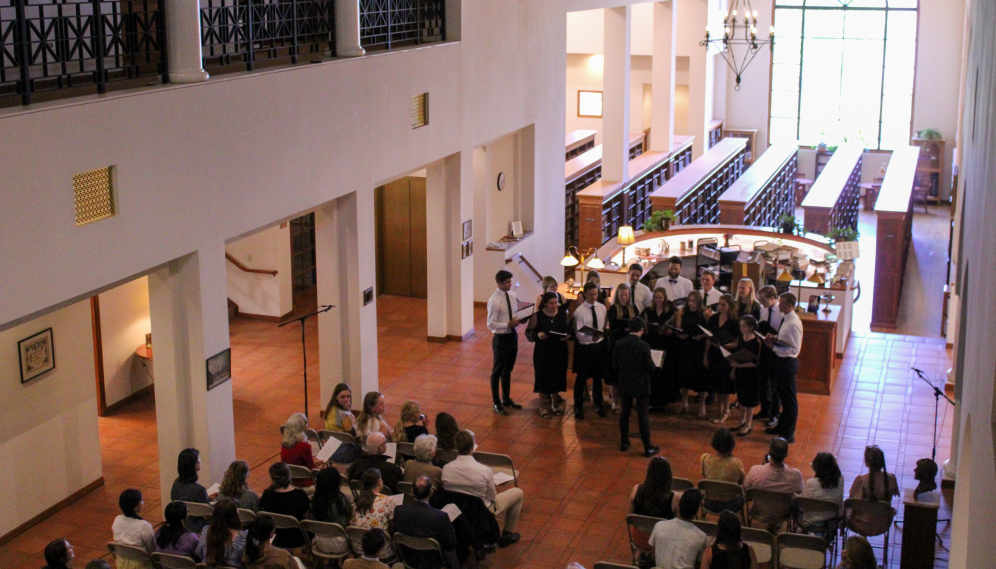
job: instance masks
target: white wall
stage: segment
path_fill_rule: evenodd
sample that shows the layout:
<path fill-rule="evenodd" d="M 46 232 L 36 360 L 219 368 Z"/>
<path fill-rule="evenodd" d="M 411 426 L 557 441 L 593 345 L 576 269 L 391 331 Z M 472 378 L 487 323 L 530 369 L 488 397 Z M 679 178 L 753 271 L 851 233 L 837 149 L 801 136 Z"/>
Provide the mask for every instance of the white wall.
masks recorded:
<path fill-rule="evenodd" d="M 567 54 L 566 132 L 582 129 L 596 130 L 595 144 L 602 144 L 602 118 L 578 118 L 578 90 L 603 91 L 603 78 L 601 66 L 593 64 L 600 61 L 601 56 L 574 54 Z M 630 133 L 641 133 L 644 129 L 643 125 L 645 120 L 649 123 L 649 115 L 643 117 L 644 102 L 643 98 L 644 86 L 651 84 L 651 58 L 647 56 L 631 56 L 630 91 Z M 687 71 L 685 77 L 687 82 Z"/>
<path fill-rule="evenodd" d="M 152 362 L 148 362 L 148 369 L 142 365 L 144 361 L 135 355 L 136 349 L 145 343 L 145 335 L 151 332 L 151 328 L 147 277 L 141 277 L 99 294 L 105 394 L 105 403 L 109 406 L 152 384 Z"/>
<path fill-rule="evenodd" d="M 0 417 L 0 477 L 4 482 L 0 487 L 0 535 L 4 535 L 68 496 L 100 478 L 102 474 L 94 370 L 94 354 L 89 301 L 82 301 L 0 333 L 0 401 L 4 405 Z M 21 384 L 17 342 L 50 327 L 53 331 L 56 368 L 26 384 Z"/>
<path fill-rule="evenodd" d="M 274 317 L 279 317 L 293 311 L 293 303 L 290 232 L 289 224 L 280 224 L 227 244 L 225 248 L 227 252 L 249 269 L 277 270 L 278 274 L 274 276 L 243 271 L 230 262 L 226 263 L 226 269 L 228 288 L 228 297 L 239 306 L 240 313 L 244 313 Z"/>

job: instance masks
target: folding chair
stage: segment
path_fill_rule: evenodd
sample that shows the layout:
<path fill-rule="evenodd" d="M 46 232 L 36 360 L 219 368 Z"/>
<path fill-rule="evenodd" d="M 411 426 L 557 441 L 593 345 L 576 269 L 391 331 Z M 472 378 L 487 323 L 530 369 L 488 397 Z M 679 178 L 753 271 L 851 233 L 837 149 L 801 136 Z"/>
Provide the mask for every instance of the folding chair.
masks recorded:
<path fill-rule="evenodd" d="M 676 478 L 672 478 L 672 491 L 677 493 L 681 493 L 685 491 L 696 487 L 692 481 L 688 479 L 674 477 Z"/>
<path fill-rule="evenodd" d="M 155 552 L 150 555 L 154 567 L 165 569 L 193 569 L 197 566 L 197 562 L 191 557 Z"/>
<path fill-rule="evenodd" d="M 304 542 L 305 543 L 309 543 L 310 539 L 307 534 L 302 531 L 300 522 L 295 517 L 269 512 L 260 511 L 258 516 L 267 515 L 271 517 L 274 523 L 274 527 L 279 530 L 284 529 L 295 529 L 301 532 Z M 285 548 L 288 549 L 297 549 L 295 548 Z"/>
<path fill-rule="evenodd" d="M 400 460 L 399 464 L 403 464 L 406 460 L 415 458 L 414 444 L 409 442 L 398 442 L 396 449 L 396 456 L 398 460 Z"/>
<path fill-rule="evenodd" d="M 717 535 L 718 527 L 718 523 L 704 520 L 693 520 L 692 522 L 698 529 L 704 533 L 709 537 L 714 537 Z"/>
<path fill-rule="evenodd" d="M 722 510 L 715 510 L 707 506 L 707 501 L 712 501 L 729 502 L 738 499 L 744 504 L 746 500 L 744 490 L 740 485 L 720 480 L 703 479 L 698 482 L 698 488 L 703 494 L 702 514 L 703 518 L 709 514 L 719 516 Z M 741 507 L 738 513 L 744 526 L 747 525 L 743 507 Z"/>
<path fill-rule="evenodd" d="M 358 479 L 354 479 L 349 481 L 350 490 L 351 490 L 354 500 L 357 498 L 362 490 L 362 482 Z"/>
<path fill-rule="evenodd" d="M 187 517 L 208 518 L 212 517 L 214 508 L 209 504 L 194 502 L 182 502 L 187 508 Z"/>
<path fill-rule="evenodd" d="M 127 545 L 115 542 L 110 542 L 106 545 L 116 559 L 121 559 L 135 562 L 139 562 L 148 565 L 152 565 L 152 557 L 144 548 Z"/>
<path fill-rule="evenodd" d="M 826 558 L 827 542 L 818 536 L 790 533 L 780 533 L 775 538 L 778 564 L 777 568 L 794 569 L 823 569 L 827 567 Z"/>
<path fill-rule="evenodd" d="M 443 557 L 441 548 L 438 542 L 432 538 L 425 538 L 409 536 L 401 533 L 395 533 L 392 540 L 394 545 L 394 548 L 400 558 L 405 569 L 423 569 L 411 563 L 406 558 L 405 549 L 415 550 L 423 552 L 435 552 L 439 559 L 439 568 L 443 568 L 447 565 Z"/>
<path fill-rule="evenodd" d="M 845 544 L 847 531 L 851 531 L 866 538 L 880 535 L 884 536 L 882 567 L 887 567 L 889 535 L 896 512 L 891 505 L 891 501 L 871 501 L 852 498 L 844 501 L 845 514 L 844 519 L 844 536 Z M 853 521 L 853 514 L 858 514 L 880 523 L 858 526 Z"/>
<path fill-rule="evenodd" d="M 314 477 L 311 469 L 298 465 L 293 465 L 287 464 L 290 472 L 290 478 L 292 483 L 296 483 L 298 481 L 307 480 L 314 483 Z"/>
<path fill-rule="evenodd" d="M 835 567 L 837 536 L 842 525 L 843 519 L 840 513 L 841 506 L 833 500 L 813 498 L 805 498 L 796 496 L 792 499 L 794 533 L 816 534 L 828 541 L 830 553 L 830 565 Z M 804 520 L 806 514 L 822 514 L 832 516 L 825 521 L 814 524 L 807 524 Z"/>
<path fill-rule="evenodd" d="M 240 520 L 243 526 L 245 526 L 255 521 L 257 515 L 251 510 L 242 508 L 238 508 L 238 512 Z"/>
<path fill-rule="evenodd" d="M 441 450 L 437 450 L 435 459 L 439 461 L 444 464 L 454 461 L 459 455 L 456 451 L 450 450 Z"/>
<path fill-rule="evenodd" d="M 480 452 L 476 452 L 472 454 L 478 462 L 492 468 L 495 473 L 502 472 L 513 476 L 513 481 L 516 487 L 518 487 L 517 479 L 518 471 L 514 469 L 512 458 L 507 455 L 494 453 Z"/>
<path fill-rule="evenodd" d="M 316 443 L 320 450 L 323 445 L 323 442 L 317 432 L 311 428 L 305 429 L 305 433 L 307 440 Z"/>
<path fill-rule="evenodd" d="M 760 489 L 751 489 L 746 492 L 748 519 L 748 526 L 756 521 L 761 523 L 774 534 L 782 525 L 792 521 L 792 505 L 793 493 L 778 492 Z"/>
<path fill-rule="evenodd" d="M 343 443 L 356 444 L 358 439 L 349 433 L 337 431 L 325 430 L 320 430 L 317 434 L 323 445 L 331 438 L 335 438 Z"/>
<path fill-rule="evenodd" d="M 742 527 L 741 532 L 742 540 L 750 545 L 754 550 L 758 565 L 764 565 L 768 567 L 774 567 L 775 536 L 766 530 L 747 527 Z"/>
<path fill-rule="evenodd" d="M 653 530 L 656 523 L 664 520 L 660 518 L 631 514 L 626 516 L 626 522 L 633 558 L 633 564 L 641 567 L 645 565 L 648 560 L 653 561 L 655 552 L 652 548 L 646 543 Z"/>
<path fill-rule="evenodd" d="M 354 526 L 347 526 L 345 530 L 350 542 L 353 553 L 356 558 L 362 557 L 363 553 L 361 546 L 363 535 L 369 530 L 366 528 L 362 528 Z M 395 558 L 392 547 L 392 553 L 390 557 L 380 559 L 380 561 L 390 566 Z"/>
<path fill-rule="evenodd" d="M 351 550 L 347 534 L 343 527 L 338 524 L 311 520 L 304 520 L 300 522 L 301 530 L 306 534 L 313 534 L 315 538 L 341 538 L 347 541 L 347 550 L 339 554 L 323 552 L 316 544 L 311 547 L 311 553 L 318 561 L 318 567 L 322 566 L 325 562 L 331 560 L 341 565 L 341 560 L 348 556 Z"/>

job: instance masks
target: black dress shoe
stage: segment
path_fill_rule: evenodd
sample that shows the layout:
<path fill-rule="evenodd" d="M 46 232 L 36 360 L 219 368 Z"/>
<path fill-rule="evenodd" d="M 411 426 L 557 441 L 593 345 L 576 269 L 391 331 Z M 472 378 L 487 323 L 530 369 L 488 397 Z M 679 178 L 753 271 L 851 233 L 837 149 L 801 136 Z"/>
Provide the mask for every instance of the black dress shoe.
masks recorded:
<path fill-rule="evenodd" d="M 517 410 L 522 409 L 522 405 L 516 403 L 508 397 L 507 399 L 503 400 L 502 403 L 503 407 Z"/>
<path fill-rule="evenodd" d="M 489 554 L 494 552 L 497 548 L 497 544 L 489 544 L 484 546 L 479 550 L 475 550 L 475 557 L 477 561 L 483 561 Z"/>
<path fill-rule="evenodd" d="M 646 457 L 652 457 L 658 454 L 660 451 L 659 447 L 655 446 L 651 446 L 645 450 L 644 455 Z"/>
<path fill-rule="evenodd" d="M 627 452 L 631 447 L 631 443 L 627 440 L 628 441 L 623 441 L 620 446 L 620 451 L 623 452 Z"/>
<path fill-rule="evenodd" d="M 771 427 L 773 428 L 766 428 L 765 431 L 766 434 L 772 434 L 781 436 L 781 430 L 776 427 Z"/>
<path fill-rule="evenodd" d="M 756 420 L 766 420 L 771 418 L 769 414 L 765 413 L 756 413 L 753 418 Z"/>
<path fill-rule="evenodd" d="M 583 420 L 584 418 L 584 414 L 583 410 L 579 409 L 577 409 L 574 413 L 574 418 L 577 420 Z"/>
<path fill-rule="evenodd" d="M 494 407 L 494 412 L 499 415 L 507 415 L 507 413 L 503 407 L 502 404 L 494 404 L 493 409 Z"/>
<path fill-rule="evenodd" d="M 598 416 L 603 418 L 607 416 L 607 411 L 606 411 L 604 403 L 603 404 L 596 406 L 596 413 Z"/>
<path fill-rule="evenodd" d="M 777 417 L 771 417 L 765 424 L 765 426 L 769 428 L 773 428 L 777 427 L 779 422 L 779 418 Z"/>
<path fill-rule="evenodd" d="M 504 531 L 499 539 L 498 545 L 503 548 L 513 544 L 519 541 L 521 537 L 519 533 Z"/>

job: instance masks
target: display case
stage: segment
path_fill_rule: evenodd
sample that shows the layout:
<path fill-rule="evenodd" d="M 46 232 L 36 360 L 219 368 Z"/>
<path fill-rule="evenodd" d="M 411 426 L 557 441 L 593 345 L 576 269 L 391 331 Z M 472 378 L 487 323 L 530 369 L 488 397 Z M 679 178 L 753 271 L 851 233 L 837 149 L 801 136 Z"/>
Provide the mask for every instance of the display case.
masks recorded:
<path fill-rule="evenodd" d="M 919 158 L 916 170 L 915 186 L 927 189 L 927 200 L 933 203 L 939 203 L 941 176 L 944 169 L 946 140 L 942 139 L 921 139 L 915 136 L 911 140 L 911 145 L 919 148 Z"/>

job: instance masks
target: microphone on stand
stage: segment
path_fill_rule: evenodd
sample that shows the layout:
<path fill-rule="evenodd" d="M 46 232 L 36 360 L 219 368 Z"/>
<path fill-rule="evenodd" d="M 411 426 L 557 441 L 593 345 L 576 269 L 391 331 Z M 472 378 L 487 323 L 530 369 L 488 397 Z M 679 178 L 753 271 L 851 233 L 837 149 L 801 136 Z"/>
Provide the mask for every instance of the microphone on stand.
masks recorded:
<path fill-rule="evenodd" d="M 914 371 L 915 371 L 920 374 L 924 374 L 925 373 L 921 370 L 917 368 L 913 367 L 910 368 Z"/>

